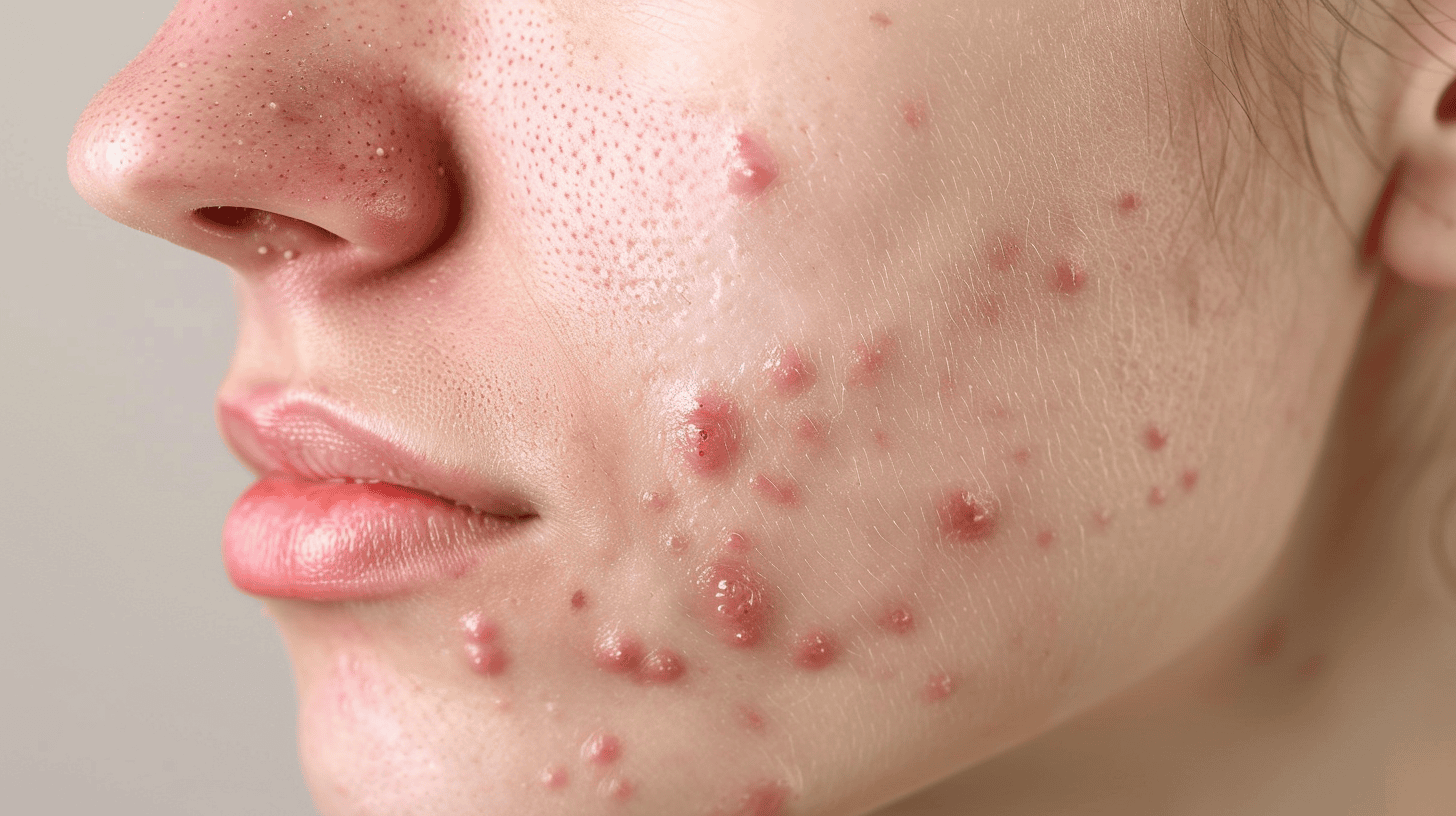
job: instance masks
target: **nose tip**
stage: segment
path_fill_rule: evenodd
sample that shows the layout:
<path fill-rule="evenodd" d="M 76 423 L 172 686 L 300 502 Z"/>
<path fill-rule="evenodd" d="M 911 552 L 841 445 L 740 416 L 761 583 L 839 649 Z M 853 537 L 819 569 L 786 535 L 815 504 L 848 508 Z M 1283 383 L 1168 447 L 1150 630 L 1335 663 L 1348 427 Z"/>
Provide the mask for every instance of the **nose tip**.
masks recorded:
<path fill-rule="evenodd" d="M 144 53 L 101 91 L 84 113 L 70 144 L 69 168 L 74 186 L 96 208 L 116 220 L 212 256 L 242 271 L 260 270 L 303 258 L 336 273 L 391 269 L 429 250 L 449 231 L 457 202 L 447 168 L 449 148 L 437 107 L 426 92 L 413 89 L 400 68 L 382 63 L 375 54 L 350 54 L 350 42 L 325 43 L 329 28 L 289 15 L 287 25 L 227 26 L 251 34 L 247 42 L 195 36 L 202 26 L 179 11 Z"/>

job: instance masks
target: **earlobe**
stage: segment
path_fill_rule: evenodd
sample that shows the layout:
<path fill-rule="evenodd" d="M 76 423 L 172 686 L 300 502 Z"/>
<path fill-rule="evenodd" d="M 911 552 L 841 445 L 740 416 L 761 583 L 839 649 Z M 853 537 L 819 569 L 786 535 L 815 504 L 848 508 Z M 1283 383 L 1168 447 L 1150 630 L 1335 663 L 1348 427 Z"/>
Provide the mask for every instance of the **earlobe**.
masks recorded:
<path fill-rule="evenodd" d="M 1371 216 L 1364 248 L 1367 259 L 1380 264 L 1409 283 L 1432 289 L 1456 290 L 1456 69 L 1438 59 L 1438 53 L 1424 53 L 1428 63 L 1407 78 L 1397 109 L 1394 127 L 1400 158 L 1393 164 L 1383 193 Z"/>

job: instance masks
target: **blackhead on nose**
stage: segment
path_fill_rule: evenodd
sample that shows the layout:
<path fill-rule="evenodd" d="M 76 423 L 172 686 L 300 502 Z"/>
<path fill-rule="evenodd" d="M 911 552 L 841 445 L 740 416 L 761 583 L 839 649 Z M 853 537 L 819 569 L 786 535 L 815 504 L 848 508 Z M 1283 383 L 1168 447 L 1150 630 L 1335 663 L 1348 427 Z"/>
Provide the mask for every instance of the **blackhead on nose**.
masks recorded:
<path fill-rule="evenodd" d="M 449 98 L 429 78 L 428 51 L 410 50 L 391 41 L 372 42 L 366 27 L 346 18 L 350 3 L 332 9 L 271 2 L 222 3 L 211 0 L 184 0 L 145 51 L 99 93 L 84 112 L 69 149 L 72 183 L 89 202 L 113 219 L 214 257 L 245 273 L 265 272 L 284 264 L 303 264 L 323 278 L 342 280 L 388 271 L 419 257 L 447 237 L 457 210 L 449 143 L 442 119 Z"/>

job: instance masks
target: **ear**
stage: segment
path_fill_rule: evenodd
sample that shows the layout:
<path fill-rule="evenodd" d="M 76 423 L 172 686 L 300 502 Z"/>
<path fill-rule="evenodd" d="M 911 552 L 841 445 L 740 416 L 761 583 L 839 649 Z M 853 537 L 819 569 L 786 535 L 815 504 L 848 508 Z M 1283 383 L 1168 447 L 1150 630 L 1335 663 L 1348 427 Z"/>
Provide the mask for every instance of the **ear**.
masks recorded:
<path fill-rule="evenodd" d="M 1390 134 L 1399 157 L 1391 171 L 1383 195 L 1372 216 L 1365 245 L 1366 256 L 1412 284 L 1433 289 L 1456 290 L 1456 28 L 1446 25 L 1438 29 L 1424 18 L 1413 25 L 1416 42 L 1409 52 L 1410 62 L 1397 87 Z"/>

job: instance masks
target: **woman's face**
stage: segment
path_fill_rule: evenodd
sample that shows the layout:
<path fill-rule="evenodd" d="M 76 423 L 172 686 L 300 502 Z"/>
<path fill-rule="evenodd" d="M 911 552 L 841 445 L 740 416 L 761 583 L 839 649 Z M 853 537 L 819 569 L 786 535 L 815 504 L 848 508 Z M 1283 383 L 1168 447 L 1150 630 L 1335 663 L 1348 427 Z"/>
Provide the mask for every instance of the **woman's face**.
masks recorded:
<path fill-rule="evenodd" d="M 108 214 L 219 258 L 235 270 L 242 319 L 237 356 L 220 393 L 220 422 L 231 445 L 264 479 L 238 503 L 224 533 L 227 564 L 240 588 L 266 596 L 297 663 L 303 766 L 325 813 L 853 813 L 907 792 L 1037 735 L 1132 683 L 1210 631 L 1253 587 L 1276 554 L 1301 493 L 1369 284 L 1351 272 L 1350 246 L 1316 197 L 1271 198 L 1244 143 L 1224 138 L 1214 77 L 1178 3 L 920 2 L 346 0 L 325 5 L 184 0 L 156 40 L 88 109 L 70 152 L 77 187 Z M 1226 175 L 1250 187 L 1240 207 L 1209 215 Z"/>

